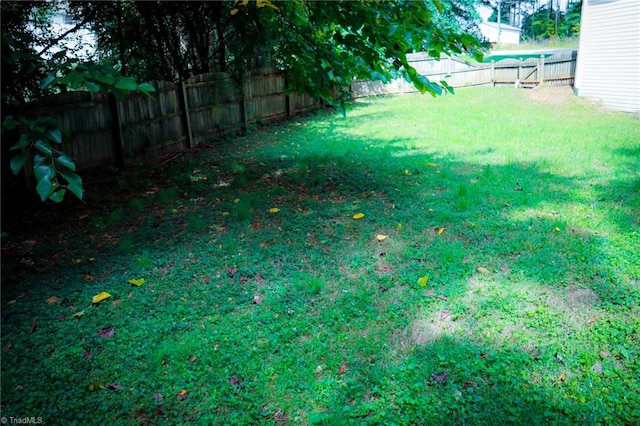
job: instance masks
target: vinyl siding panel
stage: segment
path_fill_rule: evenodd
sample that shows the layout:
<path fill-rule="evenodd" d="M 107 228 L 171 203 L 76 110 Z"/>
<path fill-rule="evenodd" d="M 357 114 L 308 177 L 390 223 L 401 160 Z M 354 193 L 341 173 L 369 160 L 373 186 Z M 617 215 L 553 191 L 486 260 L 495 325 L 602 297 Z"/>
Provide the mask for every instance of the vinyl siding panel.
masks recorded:
<path fill-rule="evenodd" d="M 575 86 L 578 95 L 599 103 L 607 108 L 629 112 L 640 113 L 640 0 L 617 0 L 605 3 L 586 0 L 583 5 L 580 41 Z"/>

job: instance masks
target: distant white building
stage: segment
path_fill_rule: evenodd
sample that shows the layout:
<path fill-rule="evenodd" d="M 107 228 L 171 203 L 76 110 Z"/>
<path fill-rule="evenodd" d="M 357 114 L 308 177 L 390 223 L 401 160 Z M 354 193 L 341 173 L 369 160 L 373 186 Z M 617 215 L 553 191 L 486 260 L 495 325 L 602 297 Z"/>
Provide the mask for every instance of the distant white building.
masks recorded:
<path fill-rule="evenodd" d="M 580 38 L 574 87 L 577 95 L 599 103 L 606 108 L 640 114 L 640 0 L 584 0 L 581 18 Z"/>
<path fill-rule="evenodd" d="M 478 25 L 482 34 L 491 44 L 493 46 L 504 44 L 520 44 L 520 28 L 504 24 L 499 24 L 495 22 L 483 22 Z"/>

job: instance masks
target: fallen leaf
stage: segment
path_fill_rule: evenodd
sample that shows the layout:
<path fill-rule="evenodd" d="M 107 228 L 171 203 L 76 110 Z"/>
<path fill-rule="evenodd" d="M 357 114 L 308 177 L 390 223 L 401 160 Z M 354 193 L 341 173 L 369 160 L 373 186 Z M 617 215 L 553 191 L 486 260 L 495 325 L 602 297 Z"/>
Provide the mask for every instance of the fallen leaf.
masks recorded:
<path fill-rule="evenodd" d="M 397 229 L 400 230 L 401 230 L 403 226 L 402 223 L 398 223 L 397 225 Z"/>
<path fill-rule="evenodd" d="M 225 211 L 226 212 L 222 212 L 222 216 L 229 216 L 230 213 Z"/>
<path fill-rule="evenodd" d="M 79 259 L 74 259 L 73 262 L 77 264 L 79 264 L 83 262 L 83 259 L 77 258 Z"/>
<path fill-rule="evenodd" d="M 131 279 L 127 282 L 129 283 L 136 286 L 140 286 L 144 284 L 145 283 L 145 279 L 143 278 L 134 279 L 136 278 L 132 279 Z"/>
<path fill-rule="evenodd" d="M 52 296 L 46 299 L 46 303 L 50 305 L 55 304 L 60 300 L 57 296 Z"/>
<path fill-rule="evenodd" d="M 269 211 L 271 213 L 277 213 L 281 210 L 279 208 L 273 207 L 274 208 L 270 208 Z"/>
<path fill-rule="evenodd" d="M 438 228 L 437 233 L 439 235 L 440 235 L 444 232 L 446 228 L 442 227 L 440 228 Z"/>
<path fill-rule="evenodd" d="M 429 167 L 435 167 L 438 166 L 434 163 L 426 163 L 425 165 Z"/>
<path fill-rule="evenodd" d="M 477 270 L 479 273 L 484 274 L 489 274 L 490 272 L 489 270 L 483 267 L 478 267 Z"/>
<path fill-rule="evenodd" d="M 106 387 L 107 389 L 112 390 L 124 390 L 124 387 L 120 385 L 113 383 L 109 383 Z"/>
<path fill-rule="evenodd" d="M 95 381 L 91 383 L 88 386 L 89 391 L 93 391 L 98 390 L 105 389 L 105 385 L 100 381 Z"/>
<path fill-rule="evenodd" d="M 376 234 L 376 239 L 380 242 L 384 241 L 387 237 L 387 235 L 379 234 L 377 236 Z"/>
<path fill-rule="evenodd" d="M 464 257 L 462 261 L 462 263 L 466 263 L 464 264 L 471 262 L 472 258 L 471 260 L 471 257 Z"/>
<path fill-rule="evenodd" d="M 180 300 L 184 302 L 187 302 L 187 299 L 184 297 L 180 297 Z"/>
<path fill-rule="evenodd" d="M 606 351 L 600 351 L 600 355 L 605 358 L 610 357 L 610 353 Z"/>
<path fill-rule="evenodd" d="M 428 380 L 433 381 L 441 385 L 443 385 L 447 383 L 449 378 L 445 370 L 441 372 L 432 374 Z"/>
<path fill-rule="evenodd" d="M 408 169 L 405 169 L 404 174 L 408 176 L 410 176 L 413 174 L 409 172 Z"/>
<path fill-rule="evenodd" d="M 102 292 L 97 295 L 93 297 L 92 302 L 93 303 L 95 304 L 100 302 L 112 296 L 108 293 L 106 292 Z"/>
<path fill-rule="evenodd" d="M 238 386 L 241 384 L 241 380 L 240 378 L 236 376 L 232 376 L 228 381 L 230 386 Z"/>
<path fill-rule="evenodd" d="M 598 374 L 602 374 L 603 372 L 603 368 L 601 363 L 600 362 L 596 362 L 591 368 L 590 370 Z"/>
<path fill-rule="evenodd" d="M 236 198 L 232 201 L 236 204 L 240 202 L 240 199 L 238 198 Z"/>
<path fill-rule="evenodd" d="M 423 276 L 417 280 L 417 284 L 422 287 L 424 287 L 428 284 L 429 278 L 428 276 Z"/>
<path fill-rule="evenodd" d="M 83 309 L 82 311 L 77 312 L 71 316 L 73 317 L 71 318 L 80 318 L 80 317 L 85 315 L 85 311 Z"/>
<path fill-rule="evenodd" d="M 347 364 L 346 362 L 342 364 L 338 372 L 339 376 L 340 375 L 344 374 L 347 370 Z"/>
<path fill-rule="evenodd" d="M 184 389 L 179 392 L 178 391 L 177 397 L 179 401 L 182 401 L 186 399 L 188 395 L 188 394 L 187 390 Z"/>
<path fill-rule="evenodd" d="M 560 375 L 558 380 L 561 382 L 565 382 L 566 379 L 564 371 L 563 373 L 560 374 L 562 375 Z"/>
<path fill-rule="evenodd" d="M 197 358 L 195 358 L 197 357 L 193 355 L 189 357 L 189 362 L 191 363 L 195 362 Z"/>
<path fill-rule="evenodd" d="M 253 298 L 253 303 L 256 304 L 261 304 L 263 301 L 263 296 L 259 295 L 255 295 Z"/>
<path fill-rule="evenodd" d="M 353 214 L 353 219 L 358 220 L 358 219 L 362 219 L 365 215 L 362 213 L 358 213 L 354 215 Z"/>
<path fill-rule="evenodd" d="M 593 315 L 590 319 L 589 317 L 588 323 L 591 324 L 595 324 L 595 318 Z"/>
<path fill-rule="evenodd" d="M 36 320 L 34 320 L 30 328 L 30 332 L 32 333 L 36 331 L 39 326 L 39 325 Z"/>
<path fill-rule="evenodd" d="M 108 326 L 99 330 L 98 335 L 99 333 L 99 337 L 104 338 L 110 338 L 114 337 L 115 331 L 115 330 L 112 326 Z"/>

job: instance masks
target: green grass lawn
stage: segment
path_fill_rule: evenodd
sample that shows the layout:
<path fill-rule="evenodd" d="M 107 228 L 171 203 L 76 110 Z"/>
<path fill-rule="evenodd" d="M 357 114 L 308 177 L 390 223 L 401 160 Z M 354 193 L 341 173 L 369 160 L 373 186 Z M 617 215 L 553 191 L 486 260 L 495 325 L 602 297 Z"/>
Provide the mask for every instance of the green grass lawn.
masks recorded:
<path fill-rule="evenodd" d="M 459 90 L 456 95 L 437 98 L 416 95 L 361 100 L 347 116 L 327 111 L 269 128 L 255 129 L 249 136 L 114 174 L 86 178 L 87 203 L 48 207 L 3 239 L 2 278 L 2 416 L 41 416 L 45 424 L 492 424 L 628 425 L 640 423 L 640 174 L 640 123 L 632 116 L 603 111 L 559 89 L 523 90 L 488 88 Z M 92 297 L 105 290 L 112 297 L 93 305 Z M 132 279 L 145 279 L 139 287 L 128 282 Z"/>

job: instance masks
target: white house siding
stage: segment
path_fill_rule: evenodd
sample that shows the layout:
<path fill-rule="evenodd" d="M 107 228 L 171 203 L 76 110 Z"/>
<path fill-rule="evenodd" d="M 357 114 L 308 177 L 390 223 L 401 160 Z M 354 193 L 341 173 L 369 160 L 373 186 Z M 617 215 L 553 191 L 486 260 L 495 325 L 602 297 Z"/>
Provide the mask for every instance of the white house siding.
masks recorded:
<path fill-rule="evenodd" d="M 584 0 L 581 21 L 581 28 L 575 84 L 576 93 L 609 109 L 631 112 L 640 114 L 640 0 Z"/>
<path fill-rule="evenodd" d="M 520 40 L 520 29 L 506 24 L 500 24 L 500 31 L 499 44 L 519 44 Z M 498 24 L 491 22 L 483 22 L 479 24 L 480 30 L 484 37 L 491 43 L 498 44 Z"/>

